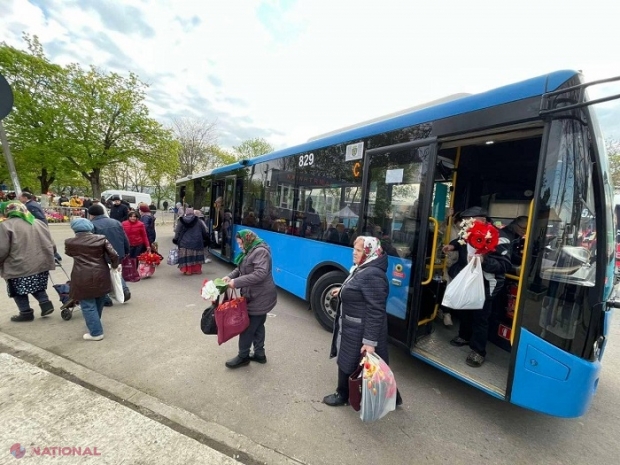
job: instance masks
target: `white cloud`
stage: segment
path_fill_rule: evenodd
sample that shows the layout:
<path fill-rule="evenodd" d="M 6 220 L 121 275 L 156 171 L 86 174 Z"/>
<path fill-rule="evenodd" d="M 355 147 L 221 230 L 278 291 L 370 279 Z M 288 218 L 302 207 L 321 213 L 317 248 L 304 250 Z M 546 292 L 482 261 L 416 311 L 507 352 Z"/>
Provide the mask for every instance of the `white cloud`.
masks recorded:
<path fill-rule="evenodd" d="M 92 64 L 120 72 L 133 71 L 152 86 L 147 99 L 154 116 L 165 122 L 170 116 L 191 114 L 218 121 L 224 131 L 219 143 L 229 147 L 252 135 L 263 136 L 278 148 L 305 141 L 310 137 L 457 92 L 478 92 L 558 69 L 571 68 L 583 70 L 587 78 L 596 79 L 620 74 L 614 32 L 620 6 L 610 1 L 592 0 L 585 4 L 572 0 L 561 3 L 526 0 L 508 5 L 489 0 L 428 2 L 345 0 L 220 1 L 122 0 L 97 3 L 74 0 L 8 0 L 8 12 L 0 17 L 0 39 L 22 48 L 21 31 L 38 35 L 52 60 L 58 63 L 79 62 L 85 66 Z M 620 134 L 616 126 L 606 130 Z"/>

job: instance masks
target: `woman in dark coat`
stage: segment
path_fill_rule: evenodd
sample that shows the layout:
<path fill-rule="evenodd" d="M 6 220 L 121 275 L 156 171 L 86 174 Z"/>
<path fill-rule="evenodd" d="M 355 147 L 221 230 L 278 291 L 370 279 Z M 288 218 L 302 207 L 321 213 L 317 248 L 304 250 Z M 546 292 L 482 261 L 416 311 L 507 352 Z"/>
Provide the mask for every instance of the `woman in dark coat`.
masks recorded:
<path fill-rule="evenodd" d="M 204 222 L 199 220 L 194 214 L 194 209 L 188 206 L 185 210 L 183 217 L 178 219 L 175 229 L 175 234 L 172 242 L 178 246 L 179 250 L 179 259 L 178 266 L 183 275 L 202 274 L 202 265 L 205 261 L 204 252 L 204 248 L 208 241 L 208 231 Z"/>
<path fill-rule="evenodd" d="M 230 368 L 237 368 L 248 364 L 252 361 L 265 364 L 267 360 L 264 347 L 265 337 L 265 323 L 267 314 L 274 308 L 277 302 L 277 291 L 272 275 L 272 258 L 269 246 L 251 230 L 245 229 L 239 231 L 236 235 L 236 241 L 242 252 L 236 257 L 235 263 L 239 266 L 223 279 L 227 282 L 229 287 L 233 289 L 241 288 L 241 295 L 246 298 L 250 323 L 248 327 L 239 337 L 239 352 L 236 357 L 226 362 L 226 366 Z M 253 344 L 255 353 L 249 354 Z"/>
<path fill-rule="evenodd" d="M 88 219 L 78 218 L 71 221 L 71 227 L 75 233 L 75 237 L 67 239 L 65 243 L 65 254 L 74 258 L 74 263 L 71 276 L 70 299 L 80 302 L 81 310 L 89 332 L 83 335 L 83 339 L 91 341 L 101 341 L 104 336 L 101 321 L 101 317 L 106 295 L 111 291 L 112 286 L 108 261 L 111 267 L 115 269 L 119 266 L 119 257 L 115 250 L 103 235 L 93 234 L 94 226 Z"/>
<path fill-rule="evenodd" d="M 140 215 L 139 220 L 144 224 L 149 244 L 151 244 L 156 241 L 155 219 L 154 214 L 150 209 L 150 207 L 144 203 L 139 204 L 139 209 Z"/>
<path fill-rule="evenodd" d="M 326 396 L 322 401 L 331 406 L 347 405 L 349 396 L 348 379 L 358 366 L 363 352 L 378 354 L 385 362 L 389 364 L 386 302 L 388 294 L 387 265 L 387 256 L 383 251 L 377 238 L 366 236 L 359 236 L 354 243 L 353 258 L 354 264 L 349 275 L 340 288 L 331 292 L 335 295 L 339 294 L 340 300 L 335 322 L 330 357 L 337 357 L 338 373 L 338 385 L 336 393 Z M 399 395 L 397 395 L 397 406 L 402 403 Z"/>

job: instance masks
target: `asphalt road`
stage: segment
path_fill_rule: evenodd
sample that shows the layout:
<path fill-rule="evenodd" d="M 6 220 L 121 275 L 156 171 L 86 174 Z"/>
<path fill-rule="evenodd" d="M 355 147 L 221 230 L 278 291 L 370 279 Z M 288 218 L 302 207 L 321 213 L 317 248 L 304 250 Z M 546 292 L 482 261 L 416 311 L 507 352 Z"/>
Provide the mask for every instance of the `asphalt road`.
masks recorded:
<path fill-rule="evenodd" d="M 216 339 L 201 334 L 198 323 L 205 304 L 199 294 L 202 280 L 224 276 L 232 267 L 216 261 L 203 267 L 203 276 L 182 276 L 176 268 L 162 264 L 152 278 L 131 285 L 132 299 L 126 304 L 104 309 L 103 321 L 105 338 L 102 342 L 86 342 L 81 339 L 86 327 L 78 311 L 69 322 L 61 320 L 59 310 L 46 319 L 37 318 L 34 322 L 18 324 L 8 321 L 17 308 L 4 292 L 1 296 L 0 331 L 68 359 L 211 422 L 216 423 L 304 464 L 355 464 L 366 463 L 407 464 L 417 463 L 482 464 L 573 464 L 614 463 L 620 455 L 618 436 L 620 412 L 620 326 L 618 317 L 614 318 L 597 395 L 589 412 L 582 418 L 569 420 L 549 417 L 502 402 L 392 348 L 391 362 L 405 405 L 376 423 L 363 424 L 352 408 L 327 408 L 320 399 L 335 389 L 337 367 L 328 357 L 331 335 L 320 328 L 306 303 L 280 290 L 278 304 L 267 319 L 267 363 L 229 371 L 223 363 L 236 354 L 236 339 L 218 347 Z M 170 224 L 158 227 L 159 250 L 165 256 L 171 245 L 172 229 Z M 62 254 L 64 239 L 73 235 L 68 225 L 51 225 L 52 233 Z M 65 280 L 61 270 L 51 272 L 56 282 Z M 69 272 L 71 260 L 66 256 L 64 266 Z"/>

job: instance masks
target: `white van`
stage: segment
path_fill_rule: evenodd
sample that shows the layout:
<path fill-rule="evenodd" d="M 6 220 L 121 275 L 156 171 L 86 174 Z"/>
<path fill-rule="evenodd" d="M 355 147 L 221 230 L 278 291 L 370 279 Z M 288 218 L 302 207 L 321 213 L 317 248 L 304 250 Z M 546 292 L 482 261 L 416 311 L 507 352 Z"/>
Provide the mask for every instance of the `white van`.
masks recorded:
<path fill-rule="evenodd" d="M 118 195 L 123 200 L 129 203 L 132 208 L 137 209 L 139 203 L 145 203 L 149 206 L 152 202 L 150 194 L 138 192 L 119 190 L 107 190 L 101 193 L 103 203 L 107 202 L 110 197 L 114 195 Z"/>

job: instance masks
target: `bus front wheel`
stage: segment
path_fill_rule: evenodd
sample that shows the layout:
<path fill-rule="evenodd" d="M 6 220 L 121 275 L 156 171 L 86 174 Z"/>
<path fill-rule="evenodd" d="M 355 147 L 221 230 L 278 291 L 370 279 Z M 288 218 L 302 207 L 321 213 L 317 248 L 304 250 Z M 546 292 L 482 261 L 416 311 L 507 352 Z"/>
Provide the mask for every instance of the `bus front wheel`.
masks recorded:
<path fill-rule="evenodd" d="M 335 288 L 340 287 L 346 278 L 345 274 L 339 271 L 332 271 L 327 273 L 317 280 L 312 289 L 310 298 L 311 306 L 318 321 L 327 331 L 332 331 L 337 308 L 337 299 L 331 297 L 331 291 Z"/>

